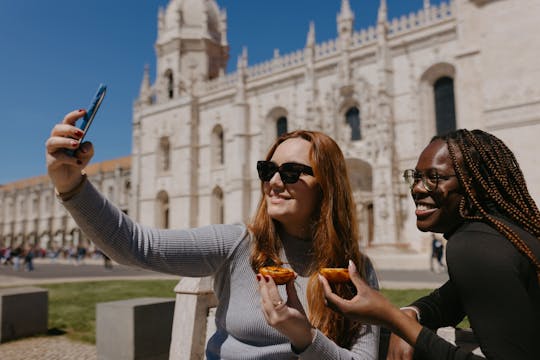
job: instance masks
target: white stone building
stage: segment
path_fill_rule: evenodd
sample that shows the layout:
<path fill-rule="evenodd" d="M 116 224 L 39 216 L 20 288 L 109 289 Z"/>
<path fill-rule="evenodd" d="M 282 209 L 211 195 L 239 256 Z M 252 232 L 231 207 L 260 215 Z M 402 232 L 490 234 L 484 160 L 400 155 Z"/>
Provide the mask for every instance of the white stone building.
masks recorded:
<path fill-rule="evenodd" d="M 91 244 L 83 235 L 71 217 L 56 198 L 54 188 L 47 175 L 43 175 L 10 183 L 0 186 L 0 248 L 7 246 L 16 246 L 24 243 L 31 244 L 43 249 L 66 249 L 80 245 L 91 248 Z M 120 207 L 124 212 L 128 212 L 131 195 L 131 185 L 130 176 L 131 156 L 88 165 L 86 171 L 93 184 L 112 201 Z"/>
<path fill-rule="evenodd" d="M 536 201 L 540 201 L 540 171 L 535 165 L 535 143 L 540 131 L 540 0 L 455 0 L 435 6 L 427 0 L 417 12 L 397 19 L 387 19 L 387 1 L 381 0 L 376 27 L 354 30 L 354 17 L 348 0 L 342 0 L 336 20 L 337 38 L 323 43 L 316 43 L 316 23 L 306 30 L 306 47 L 289 54 L 275 53 L 273 58 L 260 64 L 248 65 L 248 49 L 238 58 L 236 72 L 225 74 L 228 59 L 227 17 L 214 0 L 172 0 L 158 13 L 157 63 L 155 83 L 150 83 L 150 69 L 145 69 L 139 97 L 134 106 L 130 188 L 123 187 L 130 215 L 144 224 L 174 228 L 249 221 L 260 197 L 260 186 L 255 167 L 279 133 L 299 128 L 322 130 L 337 140 L 346 156 L 359 213 L 362 246 L 372 248 L 406 248 L 426 252 L 427 238 L 417 231 L 408 189 L 400 180 L 403 170 L 414 166 L 419 153 L 433 135 L 454 128 L 482 128 L 502 138 L 516 153 Z M 22 195 L 0 188 L 2 234 L 13 237 L 29 231 L 5 219 L 14 214 L 9 209 L 20 200 L 17 196 L 33 196 L 31 190 Z M 119 184 L 125 184 L 125 174 Z"/>

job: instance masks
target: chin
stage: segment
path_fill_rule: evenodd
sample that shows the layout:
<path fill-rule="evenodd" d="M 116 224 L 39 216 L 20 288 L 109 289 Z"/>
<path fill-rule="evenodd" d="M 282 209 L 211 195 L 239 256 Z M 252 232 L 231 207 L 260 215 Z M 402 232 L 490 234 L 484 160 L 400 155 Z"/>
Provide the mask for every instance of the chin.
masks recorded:
<path fill-rule="evenodd" d="M 425 222 L 421 221 L 417 221 L 416 225 L 418 229 L 419 230 L 423 232 L 437 232 L 432 224 L 426 224 Z"/>

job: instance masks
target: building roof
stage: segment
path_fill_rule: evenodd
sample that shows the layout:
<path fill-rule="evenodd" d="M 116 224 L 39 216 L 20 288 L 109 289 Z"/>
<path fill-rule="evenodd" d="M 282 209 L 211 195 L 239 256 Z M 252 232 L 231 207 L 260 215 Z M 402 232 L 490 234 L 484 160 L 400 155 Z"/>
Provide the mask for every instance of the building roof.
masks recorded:
<path fill-rule="evenodd" d="M 126 170 L 131 168 L 131 156 L 128 156 L 91 164 L 85 169 L 86 173 L 90 176 L 100 173 L 111 172 L 118 168 Z M 39 176 L 33 177 L 15 181 L 0 186 L 0 191 L 10 191 L 28 188 L 42 184 L 49 184 L 50 182 L 48 175 L 41 175 Z"/>

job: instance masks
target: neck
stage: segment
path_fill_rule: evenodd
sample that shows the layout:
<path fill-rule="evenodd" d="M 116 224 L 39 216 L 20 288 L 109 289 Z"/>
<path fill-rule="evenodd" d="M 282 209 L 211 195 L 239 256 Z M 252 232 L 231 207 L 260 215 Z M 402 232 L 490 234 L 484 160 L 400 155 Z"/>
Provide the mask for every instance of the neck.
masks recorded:
<path fill-rule="evenodd" d="M 311 232 L 304 227 L 299 227 L 295 228 L 287 227 L 281 225 L 278 232 L 283 242 L 286 242 L 287 240 L 306 241 L 311 241 Z"/>

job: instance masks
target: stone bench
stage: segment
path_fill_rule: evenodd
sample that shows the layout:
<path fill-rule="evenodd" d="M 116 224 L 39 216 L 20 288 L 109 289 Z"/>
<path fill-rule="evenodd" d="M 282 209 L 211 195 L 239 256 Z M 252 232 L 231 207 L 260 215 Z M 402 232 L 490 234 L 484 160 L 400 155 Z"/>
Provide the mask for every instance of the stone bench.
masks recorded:
<path fill-rule="evenodd" d="M 215 320 L 215 308 L 217 305 L 217 299 L 213 291 L 213 281 L 210 277 L 198 278 L 190 278 L 186 277 L 181 279 L 175 288 L 176 298 L 172 336 L 172 341 L 170 345 L 170 360 L 184 360 L 205 359 L 205 347 L 209 337 L 216 331 Z"/>
<path fill-rule="evenodd" d="M 19 338 L 39 334 L 46 333 L 48 328 L 48 290 L 36 287 L 21 287 L 17 288 L 10 288 L 0 289 L 0 343 Z"/>
<path fill-rule="evenodd" d="M 98 359 L 124 360 L 139 359 L 168 359 L 170 346 L 175 303 L 174 298 L 138 298 L 129 300 L 100 303 L 96 304 L 96 335 L 97 355 Z"/>

